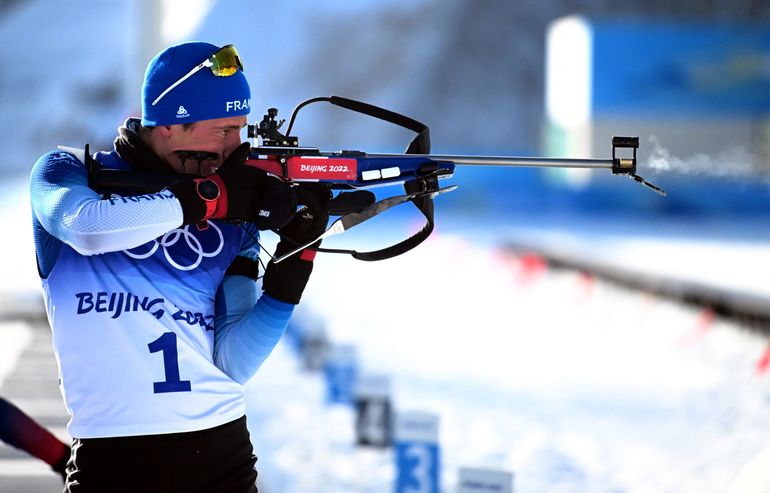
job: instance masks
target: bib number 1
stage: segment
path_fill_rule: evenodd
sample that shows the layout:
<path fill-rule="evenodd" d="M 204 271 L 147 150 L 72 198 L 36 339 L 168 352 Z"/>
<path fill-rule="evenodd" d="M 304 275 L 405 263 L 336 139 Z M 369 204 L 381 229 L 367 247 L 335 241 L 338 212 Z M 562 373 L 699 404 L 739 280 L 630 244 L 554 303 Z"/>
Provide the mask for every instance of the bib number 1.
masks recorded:
<path fill-rule="evenodd" d="M 176 334 L 172 332 L 166 332 L 154 341 L 148 344 L 150 353 L 162 352 L 165 375 L 165 381 L 153 383 L 154 393 L 185 392 L 191 391 L 191 384 L 189 380 L 180 380 L 178 359 L 177 340 Z"/>

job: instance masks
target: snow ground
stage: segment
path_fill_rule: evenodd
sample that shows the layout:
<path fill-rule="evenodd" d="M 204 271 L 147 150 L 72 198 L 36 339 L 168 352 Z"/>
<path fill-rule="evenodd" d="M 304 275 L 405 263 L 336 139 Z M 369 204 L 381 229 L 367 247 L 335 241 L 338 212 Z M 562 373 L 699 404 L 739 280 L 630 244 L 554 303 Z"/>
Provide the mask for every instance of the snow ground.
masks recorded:
<path fill-rule="evenodd" d="M 397 259 L 371 264 L 328 255 L 319 259 L 303 310 L 306 318 L 321 320 L 333 341 L 355 345 L 363 371 L 391 375 L 397 410 L 427 410 L 440 415 L 444 491 L 453 491 L 458 466 L 468 466 L 507 470 L 515 473 L 515 491 L 604 492 L 725 492 L 744 466 L 770 444 L 766 423 L 770 382 L 761 365 L 768 340 L 734 323 L 711 318 L 708 312 L 618 287 L 574 272 L 554 271 L 498 247 L 509 232 L 482 239 L 467 229 L 455 229 L 451 223 L 419 249 Z M 358 449 L 353 445 L 352 412 L 348 407 L 324 405 L 324 378 L 301 372 L 289 348 L 281 346 L 250 385 L 251 424 L 267 491 L 391 491 L 393 472 L 390 453 Z M 718 250 L 703 239 L 677 239 L 671 249 L 665 238 L 636 252 L 639 266 L 654 265 L 656 256 L 705 250 L 750 268 L 757 259 L 729 241 Z M 760 474 L 759 483 L 768 488 L 766 472 Z"/>

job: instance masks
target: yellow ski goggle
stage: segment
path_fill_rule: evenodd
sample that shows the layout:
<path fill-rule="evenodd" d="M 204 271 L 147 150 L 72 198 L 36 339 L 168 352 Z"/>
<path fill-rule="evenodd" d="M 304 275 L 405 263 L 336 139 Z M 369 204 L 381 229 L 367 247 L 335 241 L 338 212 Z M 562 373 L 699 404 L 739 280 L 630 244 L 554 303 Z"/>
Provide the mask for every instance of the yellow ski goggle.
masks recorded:
<path fill-rule="evenodd" d="M 239 70 L 243 71 L 243 66 L 239 55 L 234 45 L 230 44 L 223 47 L 195 67 L 167 88 L 151 103 L 154 107 L 163 97 L 180 84 L 203 68 L 209 68 L 214 76 L 225 77 L 231 76 Z"/>

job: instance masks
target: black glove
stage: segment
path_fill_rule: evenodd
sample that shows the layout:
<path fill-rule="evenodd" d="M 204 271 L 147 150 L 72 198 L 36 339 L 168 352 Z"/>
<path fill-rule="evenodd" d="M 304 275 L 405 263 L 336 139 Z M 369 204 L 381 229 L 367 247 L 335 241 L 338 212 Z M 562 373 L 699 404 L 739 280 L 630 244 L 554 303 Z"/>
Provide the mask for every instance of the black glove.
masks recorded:
<path fill-rule="evenodd" d="M 313 240 L 325 232 L 329 217 L 325 207 L 331 198 L 331 190 L 326 184 L 301 184 L 297 192 L 301 204 L 305 205 L 285 227 L 279 230 L 281 237 L 274 255 L 277 257 L 287 253 Z M 266 268 L 263 280 L 263 289 L 265 293 L 278 300 L 295 305 L 299 302 L 313 269 L 313 261 L 316 253 L 313 249 L 319 247 L 320 240 L 309 247 L 276 264 L 271 259 Z"/>
<path fill-rule="evenodd" d="M 294 216 L 297 206 L 297 197 L 292 187 L 277 178 L 268 175 L 265 171 L 243 164 L 248 156 L 250 148 L 249 143 L 243 143 L 230 154 L 216 173 L 201 178 L 183 177 L 167 188 L 180 200 L 184 216 L 183 224 L 193 224 L 208 219 L 233 219 L 246 221 L 255 224 L 259 230 L 277 229 L 283 227 Z"/>

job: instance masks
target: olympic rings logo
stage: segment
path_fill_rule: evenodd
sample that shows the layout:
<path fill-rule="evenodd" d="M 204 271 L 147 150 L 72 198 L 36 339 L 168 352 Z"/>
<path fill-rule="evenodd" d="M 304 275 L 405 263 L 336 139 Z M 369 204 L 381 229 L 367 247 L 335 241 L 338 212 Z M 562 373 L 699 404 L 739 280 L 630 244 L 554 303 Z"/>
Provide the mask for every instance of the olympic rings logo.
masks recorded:
<path fill-rule="evenodd" d="M 224 245 L 224 238 L 221 229 L 215 224 L 209 220 L 208 226 L 218 233 L 219 243 L 216 249 L 211 252 L 204 251 L 201 241 L 189 231 L 189 225 L 181 229 L 176 229 L 168 232 L 158 239 L 152 240 L 152 246 L 148 252 L 144 253 L 135 253 L 128 250 L 122 250 L 125 254 L 134 259 L 141 260 L 151 257 L 159 248 L 163 248 L 164 255 L 170 265 L 179 270 L 184 271 L 192 270 L 196 268 L 200 265 L 204 258 L 209 258 L 217 256 L 222 250 Z M 197 257 L 193 263 L 189 265 L 182 265 L 173 259 L 168 249 L 177 244 L 182 237 L 189 248 Z"/>

